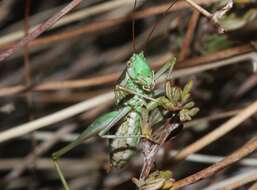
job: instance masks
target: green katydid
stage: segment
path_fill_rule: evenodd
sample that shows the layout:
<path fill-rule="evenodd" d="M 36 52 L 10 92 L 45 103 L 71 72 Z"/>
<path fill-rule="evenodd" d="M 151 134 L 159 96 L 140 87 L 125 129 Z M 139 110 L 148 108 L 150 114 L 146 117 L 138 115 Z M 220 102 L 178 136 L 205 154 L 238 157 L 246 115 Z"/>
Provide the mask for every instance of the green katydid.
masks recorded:
<path fill-rule="evenodd" d="M 169 68 L 173 66 L 174 62 L 167 63 L 155 74 L 147 62 L 142 52 L 132 56 L 128 62 L 127 66 L 115 88 L 115 100 L 117 109 L 101 116 L 92 123 L 76 140 L 53 154 L 53 158 L 57 171 L 66 190 L 70 189 L 61 171 L 58 161 L 59 158 L 89 138 L 96 135 L 105 136 L 117 123 L 121 123 L 117 128 L 114 134 L 107 135 L 107 138 L 110 138 L 110 154 L 112 167 L 123 167 L 134 154 L 135 153 L 135 149 L 139 143 L 140 137 L 148 135 L 141 134 L 148 130 L 146 129 L 141 129 L 141 122 L 141 116 L 148 104 L 147 100 L 154 101 L 158 101 L 152 98 L 155 81 L 165 73 Z M 130 98 L 131 93 L 134 95 Z"/>
<path fill-rule="evenodd" d="M 118 83 L 115 88 L 115 100 L 117 109 L 111 112 L 105 114 L 96 119 L 76 140 L 53 154 L 53 160 L 57 170 L 65 189 L 69 190 L 69 187 L 63 175 L 58 162 L 59 158 L 92 136 L 98 135 L 110 139 L 110 150 L 111 164 L 115 167 L 123 167 L 134 154 L 141 137 L 151 138 L 148 126 L 143 123 L 142 116 L 148 116 L 148 113 L 152 110 L 148 110 L 148 101 L 155 102 L 160 106 L 159 100 L 153 99 L 153 91 L 156 81 L 171 67 L 173 67 L 174 61 L 166 64 L 155 74 L 147 62 L 143 54 L 144 53 L 135 53 L 128 62 L 127 67 L 124 71 Z M 108 132 L 114 127 L 116 127 L 115 132 L 111 134 Z M 159 109 L 158 106 L 151 107 L 156 110 Z M 173 5 L 177 1 L 174 1 Z M 134 95 L 131 98 L 130 95 Z"/>

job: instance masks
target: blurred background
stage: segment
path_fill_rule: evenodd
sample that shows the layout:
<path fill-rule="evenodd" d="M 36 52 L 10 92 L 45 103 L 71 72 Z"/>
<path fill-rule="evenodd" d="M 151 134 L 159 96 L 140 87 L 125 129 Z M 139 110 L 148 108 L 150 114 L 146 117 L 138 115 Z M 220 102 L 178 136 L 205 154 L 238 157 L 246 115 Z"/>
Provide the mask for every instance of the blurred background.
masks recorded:
<path fill-rule="evenodd" d="M 172 158 L 174 152 L 182 149 L 214 130 L 257 100 L 257 53 L 257 0 L 234 0 L 234 7 L 219 19 L 218 26 L 184 1 L 180 0 L 171 8 L 172 1 L 162 0 L 138 0 L 134 9 L 134 0 L 84 0 L 50 29 L 0 63 L 0 128 L 1 132 L 54 113 L 86 100 L 87 107 L 78 115 L 61 119 L 60 121 L 46 125 L 40 129 L 0 142 L 0 189 L 18 190 L 22 189 L 35 190 L 62 189 L 62 185 L 58 177 L 51 159 L 51 154 L 70 142 L 102 113 L 112 110 L 113 100 L 110 94 L 120 74 L 126 67 L 126 63 L 135 50 L 132 45 L 135 44 L 137 51 L 142 51 L 154 70 L 175 56 L 177 61 L 173 75 L 176 85 L 183 86 L 192 78 L 194 84 L 191 96 L 201 110 L 193 120 L 184 124 L 185 128 L 174 140 L 166 142 L 157 157 L 156 167 L 160 169 L 170 169 L 173 173 L 174 179 L 181 179 L 211 165 L 239 148 L 257 134 L 257 114 L 253 114 L 230 132 L 223 135 L 186 159 L 177 161 Z M 60 164 L 72 190 L 93 189 L 136 189 L 130 177 L 139 176 L 143 161 L 139 148 L 138 153 L 125 168 L 108 172 L 108 147 L 106 139 L 95 137 L 76 148 L 62 158 Z M 20 0 L 0 0 L 0 52 L 3 52 L 17 42 L 35 26 L 47 20 L 71 1 L 66 0 L 44 1 Z M 236 187 L 231 185 L 237 181 L 257 175 L 257 154 L 252 154 L 246 161 L 235 164 L 217 173 L 212 177 L 207 178 L 183 189 L 221 189 L 225 188 L 236 189 L 249 189 L 257 179 L 256 177 Z M 223 8 L 227 1 L 211 0 L 194 0 L 198 4 L 211 13 L 215 13 Z M 224 28 L 226 32 L 219 34 L 219 28 Z M 163 88 L 162 83 L 156 88 Z M 133 27 L 135 39 L 133 39 Z"/>

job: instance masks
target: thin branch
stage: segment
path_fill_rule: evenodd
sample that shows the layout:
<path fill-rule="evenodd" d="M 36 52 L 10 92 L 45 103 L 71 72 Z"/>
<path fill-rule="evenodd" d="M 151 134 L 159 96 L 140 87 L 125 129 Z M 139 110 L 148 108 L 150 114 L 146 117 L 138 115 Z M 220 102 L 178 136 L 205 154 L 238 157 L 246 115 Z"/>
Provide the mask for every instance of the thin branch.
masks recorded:
<path fill-rule="evenodd" d="M 50 28 L 49 29 L 49 30 L 69 24 L 89 17 L 107 11 L 124 6 L 128 6 L 133 3 L 130 1 L 132 0 L 113 0 L 111 1 L 105 2 L 103 3 L 88 7 L 65 16 L 64 16 Z M 0 38 L 0 46 L 13 42 L 22 38 L 23 36 L 24 38 L 24 32 L 21 30 L 19 30 L 12 33 L 6 35 Z M 144 0 L 139 0 L 139 2 L 140 2 Z M 35 26 L 31 28 L 33 29 Z"/>
<path fill-rule="evenodd" d="M 229 132 L 238 126 L 250 117 L 257 112 L 257 101 L 255 101 L 235 116 L 223 124 L 219 127 L 200 139 L 185 148 L 180 152 L 177 154 L 175 158 L 178 159 L 182 159 L 190 155 L 191 154 L 196 152 L 208 145 L 216 140 Z"/>
<path fill-rule="evenodd" d="M 197 3 L 192 0 L 185 0 L 187 3 L 193 7 L 198 11 L 205 16 L 210 19 L 212 18 L 212 14 L 208 12 L 208 11 L 203 8 Z"/>
<path fill-rule="evenodd" d="M 85 101 L 74 105 L 67 108 L 54 113 L 46 116 L 27 123 L 17 126 L 13 127 L 13 128 L 0 133 L 0 143 L 26 134 L 39 129 L 46 126 L 53 124 L 66 119 L 90 109 L 107 101 L 111 101 L 114 97 L 114 92 L 110 92 L 105 94 L 97 96 L 94 98 Z"/>
<path fill-rule="evenodd" d="M 110 74 L 97 77 L 90 78 L 88 79 L 84 79 L 69 81 L 51 82 L 39 85 L 34 87 L 34 89 L 32 86 L 33 91 L 57 90 L 66 89 L 74 89 L 79 88 L 88 87 L 92 86 L 106 83 L 115 81 L 118 77 L 119 77 L 120 73 L 113 73 L 115 74 Z M 23 85 L 18 85 L 13 87 L 7 88 L 0 88 L 0 96 L 4 96 L 9 95 L 14 93 L 14 94 L 22 92 L 28 88 L 29 87 L 27 87 Z"/>
<path fill-rule="evenodd" d="M 245 79 L 247 80 L 242 83 L 244 84 L 241 84 L 237 90 L 234 95 L 234 97 L 239 98 L 241 97 L 250 90 L 254 88 L 257 84 L 257 74 L 255 71 L 255 73 L 251 75 L 248 79 Z"/>
<path fill-rule="evenodd" d="M 231 190 L 237 188 L 255 180 L 257 180 L 257 170 L 248 170 L 244 172 L 241 172 L 235 176 L 229 178 L 223 179 L 219 182 L 213 184 L 203 189 L 204 190 Z"/>
<path fill-rule="evenodd" d="M 31 72 L 30 61 L 29 48 L 28 44 L 25 44 L 23 49 L 24 59 L 24 72 L 26 84 L 28 86 L 32 85 L 31 84 Z M 25 5 L 24 24 L 24 32 L 27 36 L 29 34 L 29 30 L 30 26 L 29 19 L 31 5 L 31 1 L 29 0 L 25 0 Z M 36 165 L 36 161 L 37 157 L 35 153 L 37 143 L 35 138 L 34 137 L 34 133 L 32 133 L 31 136 L 32 151 L 31 155 L 31 159 L 30 163 L 35 167 Z M 33 119 L 32 102 L 32 92 L 31 94 L 30 92 L 26 94 L 26 102 L 28 110 L 28 119 L 29 121 Z"/>
<path fill-rule="evenodd" d="M 27 155 L 21 163 L 15 167 L 14 168 L 13 170 L 9 172 L 5 178 L 8 180 L 12 180 L 12 179 L 16 178 L 21 175 L 26 168 L 30 165 L 34 158 L 34 156 L 36 156 L 38 157 L 45 153 L 47 150 L 57 143 L 60 139 L 61 138 L 72 131 L 76 127 L 73 125 L 68 125 L 61 128 L 56 132 L 55 132 L 51 138 L 44 142 L 43 142 L 37 146 L 37 149 L 35 149 L 35 153 L 33 152 Z"/>
<path fill-rule="evenodd" d="M 174 128 L 175 127 L 173 123 L 172 124 L 169 118 L 165 123 L 164 126 L 163 130 L 165 130 L 161 133 L 157 134 L 159 137 L 157 138 L 161 140 L 160 141 L 158 144 L 150 142 L 150 141 L 146 139 L 142 141 L 143 146 L 143 150 L 144 160 L 143 166 L 141 170 L 140 176 L 140 180 L 145 180 L 148 176 L 151 170 L 156 158 L 156 156 L 161 147 L 165 142 Z"/>
<path fill-rule="evenodd" d="M 180 62 L 179 61 L 177 65 L 174 66 L 177 68 L 194 66 L 211 62 L 222 60 L 230 58 L 234 56 L 236 56 L 254 51 L 254 48 L 249 44 L 245 44 L 247 45 L 244 45 L 227 49 L 203 56 L 198 57 L 194 57 L 185 61 Z"/>
<path fill-rule="evenodd" d="M 216 11 L 212 16 L 212 20 L 216 23 L 218 23 L 221 18 L 229 11 L 233 8 L 233 4 L 234 4 L 233 0 L 227 0 L 227 1 L 224 7 L 223 7 L 219 10 Z"/>
<path fill-rule="evenodd" d="M 201 163 L 202 164 L 212 164 L 220 161 L 224 159 L 226 157 L 213 155 L 199 154 L 195 153 L 193 154 L 192 154 L 185 159 L 185 161 Z M 256 167 L 257 165 L 257 159 L 255 158 L 246 158 L 239 161 L 238 164 L 245 166 L 251 166 Z M 178 152 L 177 150 L 173 150 L 169 152 L 169 156 L 170 155 L 172 159 Z"/>
<path fill-rule="evenodd" d="M 247 142 L 247 143 L 237 150 L 222 160 L 211 166 L 183 179 L 179 180 L 175 182 L 173 187 L 172 190 L 179 189 L 183 187 L 194 183 L 198 181 L 213 175 L 219 171 L 230 165 L 235 163 L 240 160 L 244 157 L 250 154 L 256 150 L 257 148 L 257 139 L 254 139 Z"/>
<path fill-rule="evenodd" d="M 47 37 L 43 37 L 35 40 L 30 43 L 30 46 L 40 46 L 63 40 L 66 40 L 70 38 L 73 38 L 80 35 L 88 33 L 103 32 L 106 30 L 104 29 L 110 28 L 119 24 L 130 21 L 133 19 L 139 19 L 159 14 L 163 13 L 167 8 L 170 4 L 168 3 L 166 4 L 165 4 L 153 7 L 147 8 L 143 10 L 137 11 L 128 16 L 119 17 L 117 18 L 99 21 L 94 22 L 90 24 L 86 24 L 85 26 L 82 26 L 77 29 L 73 30 L 50 35 Z M 173 8 L 169 9 L 169 12 L 176 10 L 176 11 L 190 7 L 187 3 L 183 2 L 178 2 Z M 210 4 L 218 1 L 216 0 L 197 0 L 196 2 L 203 5 Z M 5 45 L 0 45 L 0 48 L 10 48 L 10 46 L 15 44 L 3 44 Z"/>
<path fill-rule="evenodd" d="M 71 117 L 89 109 L 95 106 L 105 102 L 111 100 L 114 96 L 113 92 L 109 92 L 109 93 L 101 95 L 91 99 L 92 100 L 87 100 L 65 109 L 50 115 L 19 126 L 14 127 L 14 128 L 1 133 L 0 136 L 0 142 L 2 142 L 8 140 L 12 138 L 18 137 L 30 132 L 41 128 L 55 123 Z M 188 74 L 190 74 L 200 72 L 208 69 L 215 68 L 217 64 L 215 62 L 214 65 L 208 66 L 209 67 L 204 66 L 204 68 L 200 69 L 193 69 L 191 72 L 191 69 L 186 69 L 182 72 L 183 71 L 177 73 L 177 76 L 175 76 L 175 72 L 172 78 Z M 234 60 L 232 61 L 238 61 L 238 57 L 236 60 L 232 59 Z M 229 63 L 225 60 L 226 65 Z M 246 55 L 242 57 L 245 59 Z M 219 64 L 220 67 L 223 64 Z M 246 57 L 249 58 L 249 55 Z"/>
<path fill-rule="evenodd" d="M 248 189 L 251 190 L 257 190 L 257 182 L 256 182 Z"/>
<path fill-rule="evenodd" d="M 64 173 L 68 176 L 72 175 L 72 173 L 77 173 L 77 170 L 90 171 L 92 171 L 98 169 L 101 162 L 108 159 L 105 155 L 97 155 L 97 157 L 93 159 L 91 158 L 79 159 L 67 158 L 63 158 L 59 160 L 61 165 L 66 166 L 63 169 Z M 23 160 L 23 158 L 10 158 L 6 159 L 0 159 L 0 170 L 9 170 L 13 168 L 14 167 L 19 167 L 20 164 Z M 37 168 L 40 170 L 55 170 L 52 159 L 48 158 L 39 158 L 37 162 Z M 31 166 L 32 165 L 28 165 L 29 170 Z"/>
<path fill-rule="evenodd" d="M 28 87 L 23 85 L 19 85 L 10 87 L 4 87 L 0 88 L 0 97 L 24 92 L 27 89 L 34 91 L 56 90 L 67 89 L 72 89 L 88 87 L 113 82 L 118 79 L 121 73 L 111 73 L 113 74 L 108 74 L 87 79 L 83 79 L 67 81 L 44 83 L 46 84 L 35 85 Z M 247 60 L 251 60 L 256 57 L 256 53 L 245 53 L 247 54 L 237 56 L 227 59 L 210 63 L 206 60 L 205 56 L 203 57 L 190 58 L 190 59 L 177 63 L 178 68 L 188 67 L 192 68 L 179 69 L 174 71 L 173 78 L 178 78 L 183 76 L 195 74 L 201 72 L 220 67 L 238 63 L 240 61 Z M 170 53 L 161 57 L 164 57 L 157 62 L 152 64 L 153 68 L 158 67 L 164 63 L 170 58 Z M 218 54 L 210 55 L 209 56 L 213 62 L 214 59 L 212 57 Z M 237 48 L 235 52 L 233 48 L 232 51 L 235 53 L 239 53 Z M 222 59 L 218 55 L 215 60 Z M 198 65 L 194 67 L 190 67 L 194 65 Z"/>
<path fill-rule="evenodd" d="M 222 190 L 233 190 L 238 188 L 251 182 L 257 181 L 257 171 L 253 171 L 255 172 L 250 173 L 252 172 L 247 172 L 248 175 L 240 178 L 240 179 L 237 180 L 232 183 L 227 185 L 227 187 L 219 189 Z"/>
<path fill-rule="evenodd" d="M 75 105 L 60 111 L 48 116 L 46 116 L 40 119 L 27 123 L 23 125 L 17 126 L 0 134 L 0 142 L 6 141 L 6 140 L 17 137 L 38 129 L 63 120 L 71 117 L 84 111 L 88 110 L 88 109 L 105 102 L 110 100 L 114 97 L 113 92 L 109 92 L 109 93 L 98 96 L 92 99 Z M 249 57 L 254 56 L 256 55 L 254 54 L 253 56 L 250 52 L 249 54 L 244 55 L 233 58 L 230 59 L 232 60 L 225 60 L 217 63 L 213 63 L 209 65 L 204 65 L 200 67 L 194 68 L 185 69 L 178 71 L 174 73 L 173 78 L 190 74 L 194 74 L 200 72 L 220 66 L 231 64 L 241 60 L 249 59 Z M 73 109 L 74 106 L 74 111 Z"/>
<path fill-rule="evenodd" d="M 28 44 L 27 44 L 25 45 L 24 46 L 24 69 L 25 77 L 27 85 L 30 85 L 31 81 L 31 74 L 30 70 L 29 55 Z M 25 3 L 25 13 L 24 18 L 25 16 L 24 21 L 24 32 L 27 36 L 29 33 L 29 21 L 30 5 L 31 5 L 30 0 L 26 0 Z M 30 102 L 29 102 L 31 99 L 30 95 L 28 95 L 27 101 L 28 99 L 28 104 L 32 103 Z"/>
<path fill-rule="evenodd" d="M 219 23 L 219 19 L 221 19 L 233 6 L 233 0 L 229 0 L 224 7 L 217 11 L 213 14 L 208 12 L 208 11 L 192 0 L 185 0 L 185 1 L 198 11 L 212 21 L 218 28 L 220 33 L 224 33 L 225 31 L 225 29 L 220 26 Z"/>
<path fill-rule="evenodd" d="M 70 3 L 57 13 L 51 17 L 45 22 L 41 24 L 38 26 L 26 36 L 23 38 L 17 43 L 12 47 L 9 48 L 0 54 L 0 62 L 4 61 L 7 58 L 17 51 L 19 49 L 30 42 L 31 41 L 36 38 L 48 29 L 54 24 L 63 16 L 69 12 L 75 7 L 80 4 L 82 0 L 74 0 L 70 2 Z"/>
<path fill-rule="evenodd" d="M 234 116 L 239 113 L 239 112 L 243 110 L 241 109 L 236 109 L 238 110 L 233 110 L 220 113 L 209 113 L 208 116 L 201 118 L 194 119 L 191 121 L 185 123 L 184 126 L 185 128 L 190 127 L 196 126 L 198 124 L 204 122 L 210 122 L 215 120 L 222 119 L 229 117 Z"/>
<path fill-rule="evenodd" d="M 185 35 L 181 49 L 178 60 L 181 61 L 185 59 L 188 55 L 189 54 L 190 46 L 192 40 L 193 34 L 196 28 L 199 18 L 200 15 L 198 11 L 193 11 L 192 15 L 188 23 L 188 26 L 187 31 Z"/>

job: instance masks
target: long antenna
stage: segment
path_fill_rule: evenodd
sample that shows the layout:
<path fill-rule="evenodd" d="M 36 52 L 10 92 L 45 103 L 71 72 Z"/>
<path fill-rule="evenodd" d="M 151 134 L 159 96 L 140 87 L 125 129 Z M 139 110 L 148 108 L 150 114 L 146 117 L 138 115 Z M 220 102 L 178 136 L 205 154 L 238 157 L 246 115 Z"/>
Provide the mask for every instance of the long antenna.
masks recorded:
<path fill-rule="evenodd" d="M 174 6 L 177 1 L 178 0 L 171 0 L 170 2 L 171 4 L 165 11 L 162 16 L 162 18 L 161 18 L 157 21 L 156 21 L 151 30 L 147 38 L 145 43 L 142 48 L 143 50 L 146 45 L 147 45 L 151 38 L 154 31 L 160 22 L 163 18 L 164 17 L 166 16 L 170 9 Z"/>
<path fill-rule="evenodd" d="M 136 52 L 136 48 L 135 37 L 135 20 L 133 17 L 132 24 L 132 44 L 133 52 Z M 137 0 L 134 0 L 133 12 L 134 11 L 135 11 L 137 3 Z"/>

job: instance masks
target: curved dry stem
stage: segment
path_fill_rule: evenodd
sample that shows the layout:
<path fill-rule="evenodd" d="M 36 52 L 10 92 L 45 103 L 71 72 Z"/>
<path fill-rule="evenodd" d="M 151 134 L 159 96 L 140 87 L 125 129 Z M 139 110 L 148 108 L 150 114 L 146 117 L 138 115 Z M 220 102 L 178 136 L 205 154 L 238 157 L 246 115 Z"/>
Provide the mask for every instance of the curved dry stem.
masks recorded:
<path fill-rule="evenodd" d="M 51 17 L 45 22 L 36 27 L 36 28 L 23 38 L 13 46 L 4 51 L 5 52 L 0 53 L 0 62 L 4 61 L 7 58 L 17 51 L 19 49 L 30 42 L 31 41 L 36 38 L 52 26 L 62 17 L 69 12 L 75 7 L 80 4 L 82 0 L 74 0 L 70 2 L 70 3 L 57 13 Z"/>
<path fill-rule="evenodd" d="M 240 112 L 235 116 L 223 124 L 218 128 L 208 134 L 192 144 L 185 148 L 180 152 L 177 154 L 175 158 L 178 159 L 182 159 L 190 155 L 191 154 L 196 152 L 213 142 L 229 132 L 238 126 L 247 119 L 257 112 L 257 100 Z"/>
<path fill-rule="evenodd" d="M 82 102 L 74 105 L 62 110 L 46 116 L 27 123 L 14 127 L 1 133 L 0 134 L 0 143 L 9 140 L 26 134 L 44 127 L 58 122 L 66 119 L 73 116 L 81 113 L 105 102 L 114 98 L 114 94 L 113 92 L 109 92 L 109 93 L 104 94 L 88 100 Z"/>
<path fill-rule="evenodd" d="M 244 157 L 250 154 L 256 150 L 257 148 L 257 140 L 256 138 L 247 142 L 247 143 L 237 150 L 222 160 L 213 165 L 196 173 L 183 179 L 179 180 L 175 182 L 173 187 L 172 190 L 179 189 L 183 187 L 194 183 L 198 181 L 213 175 L 219 171 L 240 160 Z"/>

